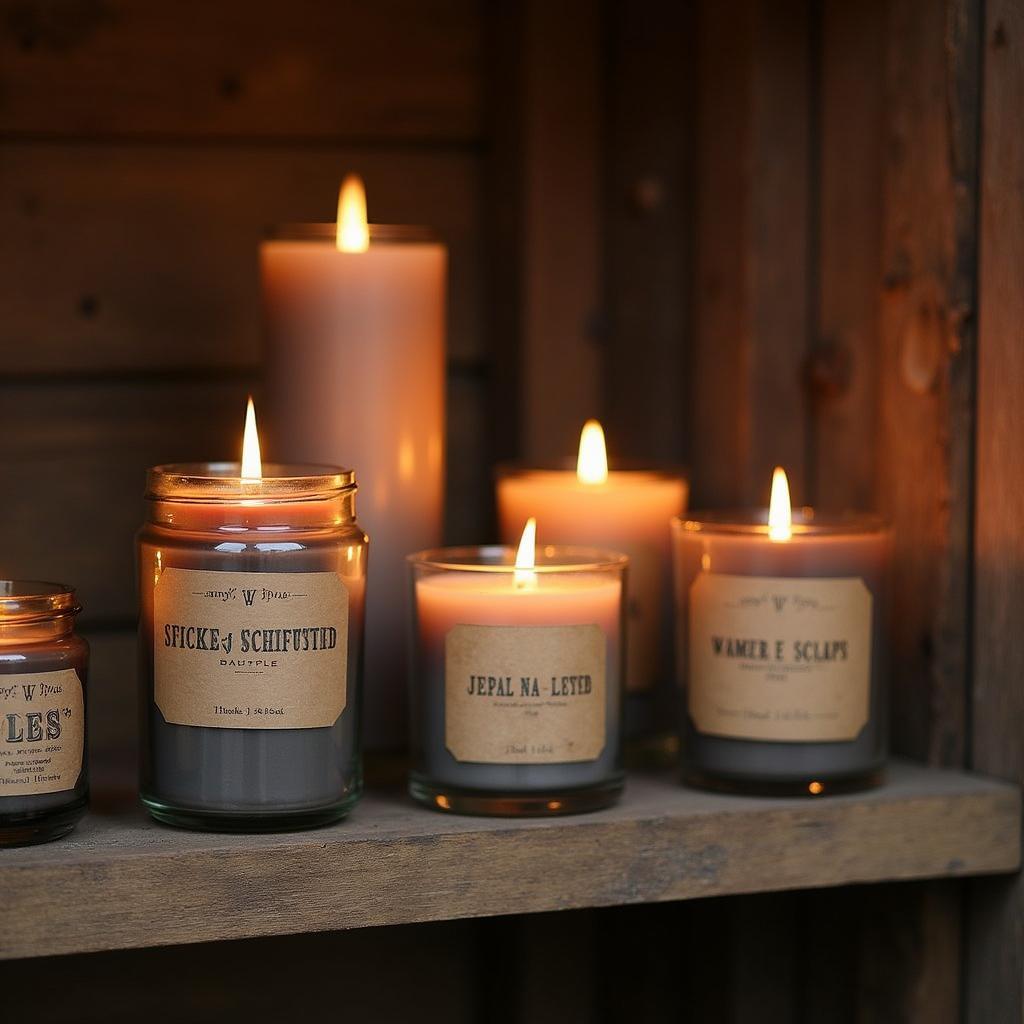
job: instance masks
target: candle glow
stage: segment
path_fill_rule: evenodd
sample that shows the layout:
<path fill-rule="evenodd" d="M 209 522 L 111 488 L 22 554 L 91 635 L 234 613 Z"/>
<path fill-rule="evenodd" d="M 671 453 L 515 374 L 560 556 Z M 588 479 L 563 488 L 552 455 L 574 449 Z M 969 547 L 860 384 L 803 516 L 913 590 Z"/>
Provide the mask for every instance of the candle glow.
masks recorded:
<path fill-rule="evenodd" d="M 515 562 L 514 580 L 517 588 L 532 586 L 536 586 L 537 578 L 535 571 L 536 521 L 535 517 L 530 517 L 525 525 L 517 551 Z"/>
<path fill-rule="evenodd" d="M 343 181 L 339 193 L 337 216 L 336 246 L 339 251 L 356 253 L 368 251 L 369 239 L 365 188 L 362 180 L 357 174 L 348 174 Z"/>
<path fill-rule="evenodd" d="M 253 399 L 249 397 L 247 407 L 243 441 L 241 465 L 241 476 L 244 482 L 259 482 L 262 478 L 262 462 Z"/>
<path fill-rule="evenodd" d="M 768 517 L 768 532 L 770 540 L 774 542 L 782 542 L 790 540 L 792 536 L 792 519 L 791 502 L 787 476 L 783 468 L 776 467 L 773 474 Z"/>
<path fill-rule="evenodd" d="M 594 419 L 588 419 L 584 425 L 581 432 L 577 463 L 577 479 L 584 484 L 603 484 L 607 482 L 608 468 L 605 438 L 600 422 Z"/>

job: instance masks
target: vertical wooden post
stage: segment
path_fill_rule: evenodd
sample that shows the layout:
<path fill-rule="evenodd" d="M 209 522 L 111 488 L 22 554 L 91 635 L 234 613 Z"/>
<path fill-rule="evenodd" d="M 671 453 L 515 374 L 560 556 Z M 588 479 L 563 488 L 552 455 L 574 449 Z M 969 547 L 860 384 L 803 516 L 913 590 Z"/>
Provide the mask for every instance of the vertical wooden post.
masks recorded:
<path fill-rule="evenodd" d="M 694 4 L 667 5 L 657 0 L 617 0 L 608 6 L 608 121 L 604 154 L 607 168 L 605 281 L 607 324 L 604 407 L 609 445 L 614 456 L 689 465 L 694 440 L 689 411 L 692 390 L 688 375 L 692 194 L 692 141 L 694 98 Z"/>
<path fill-rule="evenodd" d="M 524 46 L 523 216 L 524 224 L 523 422 L 521 428 L 523 456 L 537 461 L 557 459 L 575 451 L 582 422 L 595 411 L 600 400 L 601 351 L 595 343 L 593 331 L 599 301 L 602 235 L 600 219 L 602 190 L 601 135 L 603 117 L 601 19 L 589 0 L 551 4 L 533 0 L 527 4 Z"/>
<path fill-rule="evenodd" d="M 534 462 L 554 460 L 574 452 L 582 422 L 599 407 L 602 353 L 595 341 L 602 255 L 601 212 L 602 181 L 601 146 L 603 115 L 602 17 L 589 0 L 578 0 L 554 5 L 532 0 L 526 4 L 496 3 L 489 11 L 489 52 L 493 55 L 487 96 L 491 147 L 487 179 L 491 245 L 497 259 L 489 281 L 490 318 L 495 342 L 495 397 L 503 403 L 491 415 L 514 419 L 514 445 L 509 426 L 495 428 L 498 456 L 516 455 Z M 509 404 L 514 394 L 518 412 Z"/>
<path fill-rule="evenodd" d="M 816 123 L 819 144 L 816 237 L 818 291 L 816 333 L 806 369 L 812 415 L 808 471 L 808 501 L 821 508 L 840 510 L 872 508 L 874 501 L 875 453 L 877 449 L 878 361 L 878 290 L 881 277 L 881 254 L 884 81 L 879 69 L 885 58 L 885 0 L 871 0 L 853 5 L 841 0 L 829 0 L 820 7 L 819 100 Z"/>
<path fill-rule="evenodd" d="M 810 74 L 809 9 L 804 0 L 788 0 L 782 5 L 750 0 L 737 5 L 701 4 L 699 22 L 697 148 L 697 300 L 694 363 L 694 424 L 699 424 L 700 439 L 693 456 L 693 488 L 699 503 L 725 505 L 766 500 L 772 467 L 781 463 L 789 470 L 795 500 L 802 500 L 806 435 L 802 366 L 809 342 Z"/>
<path fill-rule="evenodd" d="M 977 477 L 972 725 L 972 765 L 980 770 L 1024 784 L 1024 688 L 1020 679 L 1024 658 L 1024 310 L 1024 134 L 1021 129 L 1021 112 L 1024 107 L 1024 8 L 1011 0 L 988 0 L 985 14 L 979 285 Z M 1024 1000 L 1024 885 L 1020 878 L 972 882 L 969 936 L 968 1018 L 973 1024 L 1019 1017 Z"/>

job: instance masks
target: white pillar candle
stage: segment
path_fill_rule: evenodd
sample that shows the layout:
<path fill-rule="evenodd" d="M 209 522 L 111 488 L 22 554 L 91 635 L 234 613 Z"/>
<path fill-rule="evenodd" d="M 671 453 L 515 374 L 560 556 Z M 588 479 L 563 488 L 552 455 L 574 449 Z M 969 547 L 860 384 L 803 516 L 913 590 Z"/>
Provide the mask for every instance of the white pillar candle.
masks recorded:
<path fill-rule="evenodd" d="M 365 200 L 343 191 L 338 226 L 312 226 L 263 243 L 260 254 L 266 327 L 266 377 L 269 451 L 275 458 L 340 464 L 356 468 L 360 478 L 359 515 L 373 539 L 367 588 L 365 733 L 369 744 L 378 748 L 402 746 L 406 735 L 405 676 L 406 587 L 404 557 L 408 551 L 440 544 L 443 515 L 446 247 L 414 230 L 365 226 Z"/>

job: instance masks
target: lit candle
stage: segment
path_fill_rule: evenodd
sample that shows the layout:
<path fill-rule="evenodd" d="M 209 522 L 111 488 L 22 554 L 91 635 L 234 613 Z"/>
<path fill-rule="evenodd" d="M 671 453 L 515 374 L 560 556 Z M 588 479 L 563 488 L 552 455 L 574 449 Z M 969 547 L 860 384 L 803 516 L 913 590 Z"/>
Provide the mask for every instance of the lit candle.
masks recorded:
<path fill-rule="evenodd" d="M 592 420 L 583 426 L 576 469 L 501 469 L 497 483 L 497 502 L 502 542 L 512 544 L 526 516 L 534 513 L 544 525 L 545 534 L 553 543 L 594 545 L 624 552 L 629 557 L 626 695 L 651 694 L 657 683 L 671 678 L 671 635 L 669 610 L 671 601 L 670 546 L 669 520 L 685 511 L 688 485 L 680 474 L 644 470 L 608 468 L 604 437 L 600 424 Z M 638 728 L 650 727 L 651 721 L 643 722 L 643 707 L 637 702 Z M 646 714 L 662 718 L 649 706 Z"/>
<path fill-rule="evenodd" d="M 535 557 L 532 520 L 526 525 L 516 558 L 512 548 L 450 549 L 410 555 L 414 584 L 412 705 L 413 765 L 409 789 L 418 800 L 443 810 L 510 815 L 567 813 L 603 807 L 617 799 L 623 784 L 621 737 L 622 582 L 626 559 L 620 555 L 587 549 L 546 547 Z"/>
<path fill-rule="evenodd" d="M 86 738 L 86 689 L 89 655 L 88 644 L 74 633 L 74 622 L 81 609 L 71 586 L 37 581 L 0 580 L 0 846 L 45 842 L 67 834 L 86 811 L 89 789 Z"/>
<path fill-rule="evenodd" d="M 400 638 L 405 627 L 405 553 L 440 543 L 442 524 L 444 437 L 446 249 L 420 229 L 367 225 L 365 194 L 360 179 L 350 175 L 341 188 L 337 224 L 298 226 L 261 245 L 261 262 L 266 331 L 266 391 L 268 403 L 268 448 L 279 459 L 359 466 L 361 517 L 375 541 L 367 598 L 367 673 L 374 683 L 368 690 L 364 729 L 373 746 L 401 746 L 405 739 L 405 653 Z"/>
<path fill-rule="evenodd" d="M 140 790 L 144 804 L 157 819 L 184 827 L 255 831 L 313 826 L 341 818 L 358 799 L 361 788 L 359 728 L 363 611 L 367 539 L 354 519 L 355 474 L 326 466 L 262 464 L 254 411 L 250 400 L 241 463 L 160 466 L 150 470 L 147 491 L 149 518 L 139 535 L 143 728 Z"/>
<path fill-rule="evenodd" d="M 820 794 L 869 784 L 879 777 L 886 755 L 886 630 L 891 537 L 881 521 L 867 515 L 823 519 L 809 509 L 792 513 L 785 472 L 775 470 L 768 514 L 695 515 L 674 522 L 674 545 L 679 678 L 685 689 L 684 758 L 688 777 L 698 783 L 760 791 Z"/>

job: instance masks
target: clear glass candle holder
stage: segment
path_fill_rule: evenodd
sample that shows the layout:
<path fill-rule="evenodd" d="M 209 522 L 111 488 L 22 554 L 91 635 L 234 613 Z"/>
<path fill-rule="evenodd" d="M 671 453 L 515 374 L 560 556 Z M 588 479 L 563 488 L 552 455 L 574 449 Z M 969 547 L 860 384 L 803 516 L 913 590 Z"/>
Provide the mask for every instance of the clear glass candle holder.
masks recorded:
<path fill-rule="evenodd" d="M 701 786 L 755 793 L 819 795 L 867 787 L 880 781 L 887 751 L 889 574 L 891 559 L 891 533 L 879 518 L 865 515 L 824 518 L 807 509 L 793 514 L 791 537 L 772 540 L 764 511 L 696 515 L 673 521 L 677 640 L 677 673 L 682 693 L 683 761 L 686 780 Z"/>
<path fill-rule="evenodd" d="M 549 815 L 593 810 L 615 802 L 623 788 L 622 735 L 624 592 L 627 557 L 603 550 L 560 547 L 540 548 L 535 569 L 516 569 L 511 547 L 428 550 L 410 557 L 412 591 L 411 684 L 412 767 L 409 792 L 423 804 L 445 811 L 498 815 Z"/>
<path fill-rule="evenodd" d="M 68 834 L 85 812 L 88 800 L 87 739 L 85 697 L 89 655 L 87 642 L 74 633 L 75 618 L 81 610 L 72 587 L 49 582 L 0 580 L 0 845 L 18 845 L 48 841 Z"/>
<path fill-rule="evenodd" d="M 355 479 L 351 471 L 319 466 L 265 466 L 261 480 L 243 479 L 238 463 L 160 466 L 150 470 L 147 491 L 148 520 L 139 533 L 141 697 L 141 799 L 155 819 L 182 827 L 228 831 L 269 831 L 317 826 L 344 817 L 361 794 L 360 714 L 365 580 L 368 540 L 354 519 Z"/>

